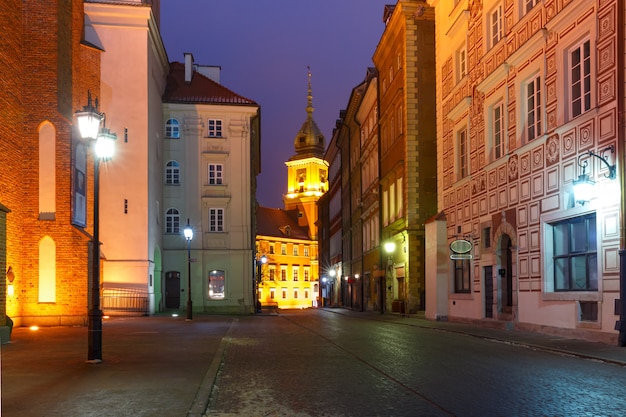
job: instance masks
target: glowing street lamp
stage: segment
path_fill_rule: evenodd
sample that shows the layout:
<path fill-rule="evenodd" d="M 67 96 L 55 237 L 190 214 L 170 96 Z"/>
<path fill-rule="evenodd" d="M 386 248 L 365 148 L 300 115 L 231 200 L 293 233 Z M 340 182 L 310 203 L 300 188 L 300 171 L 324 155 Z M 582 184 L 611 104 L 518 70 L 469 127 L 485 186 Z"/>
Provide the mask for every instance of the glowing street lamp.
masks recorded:
<path fill-rule="evenodd" d="M 100 163 L 111 159 L 114 152 L 117 136 L 109 131 L 106 127 L 100 128 L 101 123 L 105 120 L 105 115 L 97 110 L 98 102 L 93 106 L 90 92 L 88 92 L 88 104 L 80 111 L 75 113 L 80 134 L 83 140 L 94 142 L 94 200 L 93 215 L 94 221 L 92 243 L 91 307 L 88 313 L 88 362 L 95 363 L 102 363 L 102 322 L 103 314 L 100 308 L 100 251 L 99 228 L 99 173 Z"/>
<path fill-rule="evenodd" d="M 185 239 L 187 240 L 188 258 L 188 290 L 187 297 L 188 295 L 187 302 L 187 320 L 192 320 L 193 318 L 192 308 L 191 285 L 191 267 L 190 244 L 193 237 L 193 230 L 190 225 L 188 218 L 187 220 L 187 224 L 183 231 Z"/>

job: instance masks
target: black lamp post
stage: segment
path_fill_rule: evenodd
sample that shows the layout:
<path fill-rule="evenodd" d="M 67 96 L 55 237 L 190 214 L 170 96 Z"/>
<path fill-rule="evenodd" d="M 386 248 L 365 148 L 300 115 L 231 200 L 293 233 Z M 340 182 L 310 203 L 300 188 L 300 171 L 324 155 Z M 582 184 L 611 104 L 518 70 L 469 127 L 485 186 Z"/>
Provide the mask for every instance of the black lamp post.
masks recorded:
<path fill-rule="evenodd" d="M 262 265 L 267 263 L 267 257 L 264 255 L 257 260 L 257 277 L 255 281 L 255 285 L 253 287 L 253 300 L 255 311 L 260 314 L 261 311 L 260 301 L 258 298 L 258 286 L 262 279 Z"/>
<path fill-rule="evenodd" d="M 187 224 L 184 230 L 184 236 L 187 241 L 188 257 L 188 282 L 187 315 L 187 320 L 192 320 L 193 318 L 192 308 L 191 287 L 191 267 L 190 244 L 193 237 L 193 230 L 190 225 L 188 218 L 187 220 Z"/>
<path fill-rule="evenodd" d="M 90 92 L 88 92 L 88 104 L 80 111 L 75 114 L 77 119 L 80 132 L 82 138 L 94 143 L 94 201 L 93 214 L 94 224 L 93 229 L 92 248 L 91 305 L 88 314 L 88 362 L 97 363 L 102 362 L 102 312 L 100 308 L 100 251 L 99 228 L 99 174 L 100 162 L 109 160 L 113 155 L 116 135 L 104 127 L 100 130 L 100 124 L 104 121 L 105 117 L 103 113 L 98 112 L 97 105 L 93 106 Z"/>
<path fill-rule="evenodd" d="M 391 241 L 387 241 L 389 242 L 384 243 L 384 249 L 388 256 L 387 262 L 386 275 L 385 273 L 386 281 L 384 285 L 383 284 L 383 289 L 385 293 L 385 300 L 381 300 L 386 307 L 386 301 L 387 291 L 391 291 L 393 279 L 393 268 L 394 260 L 393 258 L 396 247 L 395 242 Z"/>

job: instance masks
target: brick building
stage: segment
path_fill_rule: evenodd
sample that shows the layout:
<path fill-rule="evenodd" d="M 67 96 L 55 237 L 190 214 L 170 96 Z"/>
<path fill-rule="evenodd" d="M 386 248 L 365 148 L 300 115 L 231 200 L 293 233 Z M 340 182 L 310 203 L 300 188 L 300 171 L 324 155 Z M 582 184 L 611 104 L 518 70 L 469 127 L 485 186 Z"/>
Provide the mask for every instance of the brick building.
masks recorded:
<path fill-rule="evenodd" d="M 81 143 L 73 121 L 74 112 L 87 104 L 87 92 L 99 96 L 100 51 L 83 42 L 83 2 L 40 3 L 9 0 L 0 10 L 0 109 L 0 182 L 0 204 L 10 210 L 6 215 L 6 247 L 0 244 L 0 251 L 5 251 L 6 264 L 0 269 L 4 278 L 0 284 L 1 301 L 6 296 L 6 312 L 17 325 L 82 324 L 86 322 L 88 294 L 88 253 L 92 218 L 87 216 L 84 227 L 73 224 L 76 154 L 90 155 L 86 144 Z M 87 176 L 85 196 L 92 196 L 92 164 L 84 160 Z M 0 313 L 0 326 L 5 321 Z"/>

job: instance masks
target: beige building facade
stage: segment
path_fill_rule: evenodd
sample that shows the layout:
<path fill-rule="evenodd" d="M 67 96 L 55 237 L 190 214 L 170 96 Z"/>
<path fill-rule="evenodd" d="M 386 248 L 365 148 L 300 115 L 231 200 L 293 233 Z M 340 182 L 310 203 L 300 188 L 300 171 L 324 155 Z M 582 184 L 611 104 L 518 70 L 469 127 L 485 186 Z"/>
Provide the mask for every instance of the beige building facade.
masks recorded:
<path fill-rule="evenodd" d="M 235 93 L 220 84 L 218 68 L 194 64 L 193 54 L 185 54 L 183 62 L 172 62 L 163 101 L 163 158 L 160 166 L 164 190 L 161 222 L 163 239 L 164 309 L 168 311 L 186 309 L 186 301 L 191 297 L 193 312 L 247 314 L 253 312 L 256 304 L 254 287 L 255 263 L 255 234 L 253 224 L 255 197 L 255 179 L 260 167 L 258 160 L 260 143 L 259 106 L 253 101 Z M 193 231 L 193 239 L 188 243 L 182 233 L 188 222 Z"/>

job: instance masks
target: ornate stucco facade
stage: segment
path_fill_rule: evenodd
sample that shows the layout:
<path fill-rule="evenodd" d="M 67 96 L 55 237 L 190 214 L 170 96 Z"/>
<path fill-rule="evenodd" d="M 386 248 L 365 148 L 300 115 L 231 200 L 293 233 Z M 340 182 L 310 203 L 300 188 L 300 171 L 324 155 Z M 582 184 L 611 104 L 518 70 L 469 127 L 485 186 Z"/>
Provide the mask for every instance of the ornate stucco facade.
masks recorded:
<path fill-rule="evenodd" d="M 619 298 L 620 254 L 622 235 L 621 189 L 622 119 L 624 70 L 619 65 L 624 41 L 623 4 L 617 1 L 442 1 L 429 1 L 436 10 L 437 41 L 438 204 L 442 214 L 437 220 L 446 231 L 428 236 L 441 253 L 454 239 L 472 242 L 472 259 L 440 258 L 433 251 L 429 260 L 437 264 L 427 286 L 430 317 L 509 321 L 520 327 L 553 331 L 566 331 L 586 337 L 612 339 L 615 335 L 615 300 Z M 593 178 L 599 196 L 582 202 L 573 197 L 573 185 L 583 173 Z M 607 178 L 608 166 L 617 164 L 617 179 Z M 445 302 L 436 296 L 444 294 Z M 590 151 L 606 160 L 590 155 Z"/>

